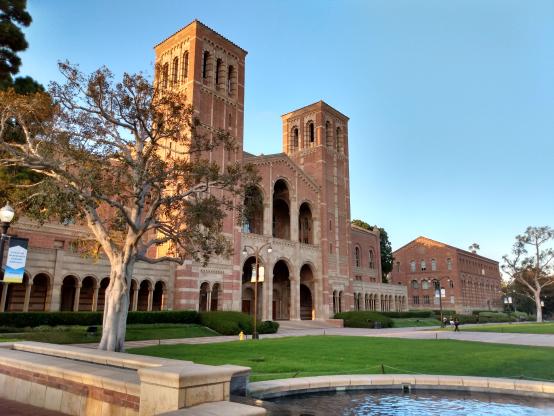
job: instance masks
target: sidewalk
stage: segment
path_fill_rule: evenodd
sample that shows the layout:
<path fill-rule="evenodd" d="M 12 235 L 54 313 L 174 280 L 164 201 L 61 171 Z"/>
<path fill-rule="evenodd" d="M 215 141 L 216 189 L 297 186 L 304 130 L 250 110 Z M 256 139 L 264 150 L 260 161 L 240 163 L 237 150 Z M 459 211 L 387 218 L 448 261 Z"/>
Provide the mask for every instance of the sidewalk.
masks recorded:
<path fill-rule="evenodd" d="M 340 328 L 286 329 L 281 330 L 276 334 L 270 334 L 260 335 L 260 339 L 271 339 L 295 336 L 324 335 L 379 337 L 413 339 L 452 339 L 466 341 L 533 346 L 554 347 L 554 335 L 510 333 L 476 332 L 471 332 L 471 326 L 463 326 L 460 332 L 440 330 L 436 327 L 387 328 L 383 329 L 349 328 Z M 183 344 L 194 345 L 238 341 L 239 336 L 216 336 L 206 337 L 135 341 L 125 342 L 125 349 L 161 345 L 168 345 Z M 77 344 L 83 347 L 96 348 L 97 344 Z"/>

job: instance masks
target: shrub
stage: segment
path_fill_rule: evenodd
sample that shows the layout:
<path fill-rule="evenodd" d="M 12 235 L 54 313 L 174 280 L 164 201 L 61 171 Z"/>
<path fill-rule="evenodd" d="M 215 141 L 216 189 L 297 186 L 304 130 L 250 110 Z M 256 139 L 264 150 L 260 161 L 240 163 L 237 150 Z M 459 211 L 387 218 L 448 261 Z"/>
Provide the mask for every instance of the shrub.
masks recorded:
<path fill-rule="evenodd" d="M 478 319 L 476 315 L 456 315 L 460 324 L 468 324 L 477 323 L 478 321 Z"/>
<path fill-rule="evenodd" d="M 212 312 L 203 312 L 199 314 L 200 322 L 203 325 L 223 335 L 238 335 L 242 330 L 246 334 L 252 334 L 252 318 L 248 315 L 240 312 L 228 311 L 214 311 Z"/>
<path fill-rule="evenodd" d="M 262 321 L 264 322 L 259 322 L 257 326 L 257 330 L 259 334 L 270 334 L 275 333 L 277 332 L 279 327 L 279 323 L 272 321 Z"/>
<path fill-rule="evenodd" d="M 434 311 L 409 311 L 405 312 L 379 312 L 383 315 L 392 318 L 434 318 L 435 316 L 433 312 Z"/>
<path fill-rule="evenodd" d="M 102 325 L 102 312 L 10 312 L 0 314 L 0 327 L 14 327 L 19 328 L 45 326 L 68 326 L 72 325 L 87 326 Z M 127 323 L 131 324 L 176 323 L 198 323 L 198 313 L 195 311 L 159 311 L 157 312 L 129 312 Z"/>
<path fill-rule="evenodd" d="M 393 323 L 392 319 L 380 313 L 372 311 L 353 311 L 349 312 L 344 312 L 336 314 L 335 317 L 337 319 L 343 319 L 345 327 L 366 328 L 374 328 L 376 322 L 380 322 L 383 328 L 388 328 L 392 327 Z"/>

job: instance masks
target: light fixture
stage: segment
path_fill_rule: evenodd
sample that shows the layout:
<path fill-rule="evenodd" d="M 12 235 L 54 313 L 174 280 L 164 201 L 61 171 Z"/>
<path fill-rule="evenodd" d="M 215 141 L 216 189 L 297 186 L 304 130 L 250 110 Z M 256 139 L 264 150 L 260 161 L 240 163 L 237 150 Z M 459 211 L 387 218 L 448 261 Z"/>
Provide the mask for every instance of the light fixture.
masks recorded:
<path fill-rule="evenodd" d="M 245 257 L 247 254 L 246 246 L 244 246 L 242 253 Z"/>
<path fill-rule="evenodd" d="M 0 222 L 4 223 L 8 223 L 8 224 L 13 220 L 15 213 L 14 209 L 7 203 L 6 204 L 6 205 L 0 209 Z"/>
<path fill-rule="evenodd" d="M 272 248 L 270 245 L 267 250 L 267 251 L 270 255 L 272 252 Z"/>

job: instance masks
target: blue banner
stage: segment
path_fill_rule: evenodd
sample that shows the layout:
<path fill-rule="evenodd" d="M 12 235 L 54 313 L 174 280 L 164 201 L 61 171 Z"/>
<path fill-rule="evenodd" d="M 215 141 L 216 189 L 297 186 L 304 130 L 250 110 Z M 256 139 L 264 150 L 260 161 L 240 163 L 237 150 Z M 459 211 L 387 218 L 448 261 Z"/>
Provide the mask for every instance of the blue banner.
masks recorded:
<path fill-rule="evenodd" d="M 6 264 L 5 264 L 3 283 L 22 283 L 24 275 L 27 255 L 28 247 L 28 239 L 11 237 L 9 241 L 9 246 Z"/>

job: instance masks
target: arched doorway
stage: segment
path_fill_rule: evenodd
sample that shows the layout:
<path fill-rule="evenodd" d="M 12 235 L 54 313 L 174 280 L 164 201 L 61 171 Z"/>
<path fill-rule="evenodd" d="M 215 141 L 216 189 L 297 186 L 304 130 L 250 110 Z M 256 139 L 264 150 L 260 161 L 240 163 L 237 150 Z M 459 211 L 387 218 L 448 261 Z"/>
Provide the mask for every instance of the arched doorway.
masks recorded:
<path fill-rule="evenodd" d="M 263 264 L 259 261 L 259 266 L 260 274 L 257 286 L 257 295 L 254 294 L 255 284 L 253 281 L 254 271 L 256 259 L 253 255 L 252 257 L 247 258 L 243 265 L 242 272 L 242 306 L 241 308 L 244 313 L 253 314 L 254 312 L 254 298 L 257 297 L 257 307 L 258 315 L 261 316 L 263 305 L 263 282 L 259 281 L 262 277 L 262 274 L 265 274 L 265 270 Z"/>
<path fill-rule="evenodd" d="M 163 310 L 165 301 L 165 283 L 162 281 L 157 281 L 154 287 L 152 303 L 152 310 L 155 311 L 159 311 Z"/>
<path fill-rule="evenodd" d="M 94 293 L 96 286 L 96 280 L 93 276 L 88 276 L 83 279 L 82 284 L 80 289 L 80 293 L 78 309 L 80 311 L 93 311 L 93 303 Z"/>
<path fill-rule="evenodd" d="M 29 276 L 25 272 L 22 283 L 9 283 L 7 287 L 5 310 L 10 312 L 14 312 L 16 311 L 20 312 L 24 310 L 26 288 L 29 282 Z"/>
<path fill-rule="evenodd" d="M 313 233 L 313 225 L 312 214 L 311 209 L 308 203 L 304 202 L 300 207 L 299 214 L 299 242 L 306 244 L 314 244 Z"/>
<path fill-rule="evenodd" d="M 274 186 L 273 201 L 273 235 L 275 238 L 286 239 L 290 239 L 290 200 L 288 186 L 284 180 L 281 179 L 276 181 Z"/>
<path fill-rule="evenodd" d="M 263 194 L 257 186 L 250 186 L 246 188 L 244 203 L 244 218 L 243 231 L 245 232 L 263 235 L 263 213 L 264 207 Z"/>
<path fill-rule="evenodd" d="M 300 270 L 300 320 L 310 320 L 315 319 L 315 312 L 313 298 L 314 280 L 314 276 L 311 268 L 308 264 L 304 264 Z"/>
<path fill-rule="evenodd" d="M 97 311 L 103 311 L 104 309 L 105 302 L 106 290 L 109 285 L 110 280 L 107 276 L 101 280 L 98 293 L 97 307 Z"/>
<path fill-rule="evenodd" d="M 47 308 L 46 305 L 50 287 L 50 278 L 47 274 L 41 273 L 35 276 L 33 280 L 33 284 L 31 288 L 29 303 L 29 311 L 46 311 Z"/>
<path fill-rule="evenodd" d="M 213 311 L 221 310 L 219 302 L 220 298 L 221 286 L 219 283 L 215 283 L 212 288 L 211 295 L 210 310 Z"/>
<path fill-rule="evenodd" d="M 61 291 L 60 306 L 60 311 L 73 311 L 74 307 L 76 292 L 78 285 L 78 278 L 72 275 L 70 275 L 65 277 L 62 283 Z"/>
<path fill-rule="evenodd" d="M 338 295 L 338 307 L 339 313 L 343 311 L 344 306 L 343 291 L 340 291 Z"/>
<path fill-rule="evenodd" d="M 338 309 L 337 305 L 338 301 L 338 295 L 336 290 L 334 290 L 333 293 L 333 300 L 332 298 L 333 306 L 333 313 L 336 314 L 338 313 Z"/>
<path fill-rule="evenodd" d="M 199 310 L 200 312 L 204 312 L 208 310 L 208 294 L 210 291 L 209 283 L 207 282 L 203 282 L 200 287 L 199 306 Z"/>
<path fill-rule="evenodd" d="M 142 311 L 149 311 L 149 298 L 151 290 L 152 290 L 150 280 L 143 280 L 140 284 L 138 294 L 137 310 Z"/>
<path fill-rule="evenodd" d="M 291 289 L 289 268 L 284 260 L 280 260 L 275 263 L 273 270 L 273 287 L 274 291 L 278 292 L 278 296 L 273 298 L 273 318 L 277 320 L 286 320 L 290 319 L 290 293 Z"/>

